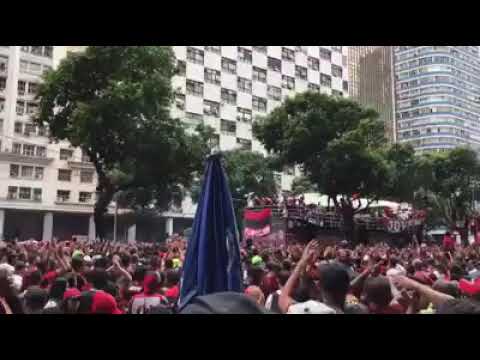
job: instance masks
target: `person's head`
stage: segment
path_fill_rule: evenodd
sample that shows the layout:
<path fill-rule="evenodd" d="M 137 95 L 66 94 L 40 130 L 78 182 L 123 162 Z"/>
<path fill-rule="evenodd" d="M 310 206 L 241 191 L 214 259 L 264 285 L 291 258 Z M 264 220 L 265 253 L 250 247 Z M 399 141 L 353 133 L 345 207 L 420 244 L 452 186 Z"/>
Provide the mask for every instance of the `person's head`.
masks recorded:
<path fill-rule="evenodd" d="M 93 261 L 94 269 L 100 270 L 108 268 L 107 267 L 108 261 L 106 260 L 108 259 L 103 256 L 99 255 L 96 255 L 92 257 Z"/>
<path fill-rule="evenodd" d="M 167 287 L 170 287 L 178 285 L 179 282 L 181 277 L 179 272 L 176 270 L 170 269 L 166 271 L 166 283 Z"/>
<path fill-rule="evenodd" d="M 42 281 L 42 273 L 38 270 L 36 270 L 27 275 L 25 285 L 28 286 L 40 286 L 40 285 Z"/>
<path fill-rule="evenodd" d="M 433 284 L 432 288 L 437 291 L 446 294 L 453 296 L 455 298 L 459 298 L 460 294 L 458 286 L 455 282 L 449 282 L 441 280 L 438 280 Z"/>
<path fill-rule="evenodd" d="M 347 293 L 349 289 L 350 281 L 349 274 L 343 266 L 337 263 L 321 264 L 318 269 L 319 288 L 323 301 L 328 303 L 332 303 L 337 306 L 342 307 L 344 306 Z"/>
<path fill-rule="evenodd" d="M 390 266 L 393 267 L 397 266 L 399 263 L 399 259 L 395 256 L 391 256 L 390 259 Z"/>
<path fill-rule="evenodd" d="M 61 301 L 63 299 L 63 295 L 67 288 L 68 284 L 67 279 L 63 278 L 64 277 L 60 277 L 55 279 L 51 287 L 50 288 L 49 295 L 49 299 Z"/>
<path fill-rule="evenodd" d="M 23 276 L 25 274 L 26 266 L 25 262 L 21 261 L 17 261 L 15 264 L 15 273 Z"/>
<path fill-rule="evenodd" d="M 278 281 L 281 287 L 285 286 L 286 282 L 287 282 L 290 275 L 290 272 L 286 270 L 281 270 L 278 274 Z"/>
<path fill-rule="evenodd" d="M 419 271 L 423 270 L 424 266 L 423 261 L 419 259 L 415 259 L 414 261 L 413 259 L 412 265 L 415 271 Z"/>
<path fill-rule="evenodd" d="M 42 311 L 48 300 L 48 292 L 44 289 L 37 286 L 31 286 L 26 292 L 24 298 L 25 309 L 26 313 L 31 314 L 38 314 Z"/>
<path fill-rule="evenodd" d="M 86 275 L 88 281 L 92 284 L 93 288 L 99 290 L 106 290 L 108 287 L 108 276 L 107 272 L 103 269 L 95 269 L 91 271 Z"/>
<path fill-rule="evenodd" d="M 173 269 L 174 266 L 173 261 L 172 259 L 168 259 L 166 260 L 165 261 L 165 269 L 170 270 L 168 269 Z"/>
<path fill-rule="evenodd" d="M 261 286 L 260 285 L 263 279 L 264 273 L 263 269 L 259 267 L 255 266 L 251 266 L 247 271 L 250 282 L 250 286 L 251 285 Z"/>
<path fill-rule="evenodd" d="M 265 297 L 261 289 L 257 286 L 251 285 L 245 290 L 245 294 L 252 299 L 259 305 L 263 306 L 265 303 Z"/>
<path fill-rule="evenodd" d="M 126 269 L 128 267 L 129 267 L 131 260 L 130 256 L 127 254 L 122 254 L 120 257 L 120 262 L 122 267 Z"/>
<path fill-rule="evenodd" d="M 78 273 L 82 273 L 84 270 L 84 261 L 82 257 L 76 256 L 78 257 L 73 257 L 71 260 L 71 266 L 74 271 Z"/>
<path fill-rule="evenodd" d="M 153 294 L 160 290 L 163 284 L 163 279 L 161 273 L 154 271 L 148 271 L 144 278 L 143 287 L 143 289 L 144 293 L 149 294 Z"/>
<path fill-rule="evenodd" d="M 440 305 L 437 309 L 437 314 L 469 314 L 480 315 L 480 302 L 470 299 L 452 299 Z"/>
<path fill-rule="evenodd" d="M 368 278 L 365 284 L 363 292 L 363 299 L 366 304 L 369 308 L 378 309 L 382 309 L 388 306 L 391 302 L 393 298 L 391 287 L 390 283 L 387 277 L 383 276 L 374 277 Z"/>

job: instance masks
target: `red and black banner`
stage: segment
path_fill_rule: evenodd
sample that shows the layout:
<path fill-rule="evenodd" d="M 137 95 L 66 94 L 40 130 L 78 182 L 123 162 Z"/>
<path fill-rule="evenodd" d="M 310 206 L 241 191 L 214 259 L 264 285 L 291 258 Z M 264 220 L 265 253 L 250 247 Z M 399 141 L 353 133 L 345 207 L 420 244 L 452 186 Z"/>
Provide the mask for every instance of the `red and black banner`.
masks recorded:
<path fill-rule="evenodd" d="M 271 220 L 272 216 L 270 208 L 265 208 L 260 210 L 256 210 L 246 209 L 244 212 L 244 234 L 245 238 L 261 237 L 268 235 L 271 231 Z"/>

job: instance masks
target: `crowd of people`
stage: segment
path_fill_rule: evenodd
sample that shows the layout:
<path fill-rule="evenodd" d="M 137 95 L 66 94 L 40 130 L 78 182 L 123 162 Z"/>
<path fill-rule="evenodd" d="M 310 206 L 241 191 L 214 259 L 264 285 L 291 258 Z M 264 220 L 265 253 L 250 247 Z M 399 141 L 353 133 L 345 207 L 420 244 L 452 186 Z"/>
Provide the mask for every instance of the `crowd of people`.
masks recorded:
<path fill-rule="evenodd" d="M 320 239 L 304 244 L 293 244 L 260 248 L 250 238 L 240 247 L 244 290 L 242 294 L 222 293 L 198 297 L 189 305 L 179 311 L 176 306 L 180 291 L 180 279 L 187 243 L 184 238 L 177 236 L 162 244 L 141 243 L 131 244 L 119 244 L 110 242 L 90 243 L 77 241 L 4 243 L 0 244 L 0 314 L 87 314 L 91 313 L 122 314 L 221 313 L 324 314 L 408 314 L 480 313 L 480 246 L 474 244 L 466 246 L 451 241 L 447 234 L 444 243 L 415 243 L 400 249 L 383 243 L 372 245 L 353 245 L 345 242 L 326 243 Z"/>

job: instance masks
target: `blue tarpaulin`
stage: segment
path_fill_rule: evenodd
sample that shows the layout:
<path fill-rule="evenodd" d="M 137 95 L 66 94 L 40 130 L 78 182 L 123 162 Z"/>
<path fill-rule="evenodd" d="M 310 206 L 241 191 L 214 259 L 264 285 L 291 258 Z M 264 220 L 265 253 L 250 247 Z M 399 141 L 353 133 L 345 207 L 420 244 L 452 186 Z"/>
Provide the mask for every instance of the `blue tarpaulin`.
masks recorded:
<path fill-rule="evenodd" d="M 221 164 L 220 154 L 210 156 L 207 162 L 202 189 L 196 212 L 191 236 L 188 241 L 182 276 L 179 306 L 181 310 L 193 297 L 219 292 L 230 291 L 241 292 L 241 269 L 240 260 L 239 237 L 231 194 L 229 189 L 227 177 Z"/>

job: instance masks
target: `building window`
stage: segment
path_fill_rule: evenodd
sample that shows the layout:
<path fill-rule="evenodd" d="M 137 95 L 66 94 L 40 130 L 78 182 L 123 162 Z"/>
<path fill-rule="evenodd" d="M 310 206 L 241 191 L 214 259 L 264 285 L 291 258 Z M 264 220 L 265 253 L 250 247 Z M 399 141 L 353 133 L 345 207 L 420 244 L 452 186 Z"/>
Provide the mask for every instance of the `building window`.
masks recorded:
<path fill-rule="evenodd" d="M 60 160 L 70 160 L 73 156 L 73 150 L 61 149 L 60 150 Z"/>
<path fill-rule="evenodd" d="M 6 87 L 6 78 L 4 77 L 0 77 L 0 91 L 4 91 Z"/>
<path fill-rule="evenodd" d="M 238 76 L 237 83 L 238 90 L 243 92 L 250 93 L 252 92 L 252 81 L 248 79 L 240 77 L 239 78 Z"/>
<path fill-rule="evenodd" d="M 333 96 L 337 96 L 342 97 L 343 95 L 344 94 L 340 91 L 333 89 L 332 90 L 332 94 Z"/>
<path fill-rule="evenodd" d="M 42 200 L 42 189 L 38 188 L 34 188 L 33 191 L 33 200 L 39 202 L 43 201 Z"/>
<path fill-rule="evenodd" d="M 269 99 L 279 101 L 281 100 L 281 88 L 274 86 L 268 85 L 267 90 L 267 95 Z"/>
<path fill-rule="evenodd" d="M 27 113 L 30 115 L 37 113 L 38 109 L 38 104 L 32 102 L 28 102 L 27 105 Z"/>
<path fill-rule="evenodd" d="M 186 85 L 187 93 L 188 94 L 194 95 L 197 96 L 203 96 L 203 83 L 187 79 Z"/>
<path fill-rule="evenodd" d="M 16 106 L 16 114 L 20 116 L 25 114 L 25 102 L 23 101 L 17 101 Z"/>
<path fill-rule="evenodd" d="M 92 193 L 88 192 L 79 192 L 79 202 L 82 203 L 90 203 L 92 199 Z"/>
<path fill-rule="evenodd" d="M 29 65 L 28 71 L 34 73 L 41 73 L 42 69 L 42 68 L 41 64 L 30 62 Z"/>
<path fill-rule="evenodd" d="M 228 73 L 235 74 L 236 74 L 236 67 L 237 65 L 235 60 L 230 59 L 223 57 L 222 56 L 221 64 L 222 70 L 223 70 Z"/>
<path fill-rule="evenodd" d="M 295 87 L 295 79 L 292 77 L 286 75 L 282 75 L 282 88 L 287 88 L 285 89 L 293 90 Z"/>
<path fill-rule="evenodd" d="M 237 143 L 242 149 L 251 151 L 252 147 L 252 141 L 247 139 L 237 138 L 236 141 Z"/>
<path fill-rule="evenodd" d="M 53 56 L 53 46 L 45 46 L 44 49 L 44 56 L 50 58 L 54 57 Z"/>
<path fill-rule="evenodd" d="M 295 76 L 303 80 L 307 80 L 307 68 L 305 67 L 300 66 L 296 65 L 295 68 Z"/>
<path fill-rule="evenodd" d="M 19 199 L 24 200 L 31 200 L 31 188 L 25 187 L 20 187 L 19 190 Z"/>
<path fill-rule="evenodd" d="M 14 127 L 14 132 L 17 134 L 22 134 L 23 132 L 23 123 L 21 122 L 15 122 Z"/>
<path fill-rule="evenodd" d="M 20 169 L 20 165 L 10 164 L 10 177 L 13 178 L 17 178 L 19 177 Z"/>
<path fill-rule="evenodd" d="M 184 110 L 185 106 L 185 95 L 180 93 L 176 93 L 175 96 L 175 103 L 177 108 L 181 110 Z"/>
<path fill-rule="evenodd" d="M 326 60 L 331 61 L 331 51 L 327 49 L 320 47 L 320 58 Z"/>
<path fill-rule="evenodd" d="M 71 180 L 71 176 L 72 172 L 71 170 L 63 169 L 59 169 L 58 172 L 58 181 L 63 181 L 70 182 Z"/>
<path fill-rule="evenodd" d="M 89 170 L 81 170 L 80 175 L 80 182 L 83 183 L 92 183 L 93 181 L 94 172 Z"/>
<path fill-rule="evenodd" d="M 219 117 L 220 109 L 220 104 L 217 102 L 206 100 L 204 100 L 204 114 L 206 115 L 210 115 L 215 117 Z"/>
<path fill-rule="evenodd" d="M 24 130 L 24 134 L 27 136 L 34 135 L 36 134 L 36 125 L 31 123 L 26 123 L 25 126 Z"/>
<path fill-rule="evenodd" d="M 221 81 L 221 72 L 213 69 L 205 68 L 204 71 L 204 76 L 205 82 L 210 83 L 217 85 L 220 85 Z"/>
<path fill-rule="evenodd" d="M 204 52 L 201 50 L 191 47 L 187 47 L 187 60 L 193 63 L 204 65 Z"/>
<path fill-rule="evenodd" d="M 5 99 L 1 98 L 0 99 L 0 113 L 4 111 L 5 107 Z"/>
<path fill-rule="evenodd" d="M 344 80 L 342 84 L 343 90 L 347 92 L 348 90 L 348 81 Z"/>
<path fill-rule="evenodd" d="M 321 73 L 320 76 L 320 83 L 322 86 L 331 87 L 331 77 L 332 76 Z"/>
<path fill-rule="evenodd" d="M 82 151 L 82 156 L 81 161 L 85 163 L 89 163 L 90 161 L 90 159 L 87 153 L 83 150 Z"/>
<path fill-rule="evenodd" d="M 331 46 L 331 48 L 333 51 L 342 52 L 342 46 Z"/>
<path fill-rule="evenodd" d="M 342 64 L 345 68 L 346 67 L 348 62 L 347 60 L 347 56 L 345 55 L 343 55 L 342 58 Z"/>
<path fill-rule="evenodd" d="M 242 47 L 238 47 L 238 57 L 239 61 L 245 62 L 248 63 L 252 63 L 252 51 Z"/>
<path fill-rule="evenodd" d="M 37 93 L 39 84 L 37 83 L 29 83 L 28 86 L 28 94 L 31 95 L 36 95 Z"/>
<path fill-rule="evenodd" d="M 331 66 L 331 70 L 332 76 L 337 77 L 342 77 L 342 67 L 338 66 L 339 65 L 332 64 Z"/>
<path fill-rule="evenodd" d="M 23 155 L 26 156 L 34 156 L 35 154 L 35 147 L 34 145 L 30 145 L 24 144 L 23 147 Z"/>
<path fill-rule="evenodd" d="M 8 57 L 0 56 L 0 72 L 2 72 L 6 73 L 8 69 Z"/>
<path fill-rule="evenodd" d="M 281 72 L 281 60 L 276 58 L 268 57 L 268 62 L 267 60 L 268 65 L 268 69 L 273 71 L 280 72 Z"/>
<path fill-rule="evenodd" d="M 46 147 L 41 146 L 37 146 L 36 151 L 36 156 L 39 157 L 46 157 Z"/>
<path fill-rule="evenodd" d="M 252 121 L 252 111 L 249 109 L 242 108 L 238 107 L 237 110 L 237 120 L 240 121 L 247 123 L 251 123 Z"/>
<path fill-rule="evenodd" d="M 14 143 L 13 145 L 12 152 L 15 154 L 21 154 L 21 148 L 22 148 L 21 144 L 17 143 Z"/>
<path fill-rule="evenodd" d="M 24 81 L 18 81 L 18 86 L 17 91 L 18 95 L 19 95 L 23 96 L 25 93 L 26 86 L 26 82 Z"/>
<path fill-rule="evenodd" d="M 223 88 L 221 90 L 221 100 L 227 104 L 236 105 L 237 97 L 237 95 L 235 91 L 229 89 Z"/>
<path fill-rule="evenodd" d="M 310 57 L 308 57 L 308 67 L 313 70 L 318 71 L 319 71 L 319 65 L 320 63 L 318 58 Z"/>
<path fill-rule="evenodd" d="M 282 59 L 288 61 L 294 61 L 295 59 L 295 53 L 293 50 L 283 47 L 282 48 Z"/>
<path fill-rule="evenodd" d="M 179 76 L 186 76 L 186 62 L 181 60 L 177 60 L 176 73 Z"/>
<path fill-rule="evenodd" d="M 205 46 L 205 50 L 211 52 L 218 54 L 222 53 L 221 52 L 221 46 Z"/>
<path fill-rule="evenodd" d="M 3 134 L 4 121 L 1 117 L 0 120 L 0 134 Z M 1 147 L 1 140 L 0 142 L 0 149 Z"/>
<path fill-rule="evenodd" d="M 9 186 L 8 188 L 8 192 L 7 199 L 12 200 L 13 200 L 17 199 L 18 195 L 18 187 L 14 186 Z"/>
<path fill-rule="evenodd" d="M 35 55 L 42 56 L 43 54 L 43 47 L 41 46 L 31 46 L 30 52 Z"/>
<path fill-rule="evenodd" d="M 258 52 L 263 53 L 267 53 L 267 46 L 253 46 L 253 49 Z"/>
<path fill-rule="evenodd" d="M 57 202 L 68 202 L 70 198 L 70 191 L 62 190 L 58 190 L 57 193 Z"/>
<path fill-rule="evenodd" d="M 266 112 L 267 110 L 267 100 L 263 98 L 255 96 L 253 96 L 252 99 L 252 109 L 260 112 Z"/>
<path fill-rule="evenodd" d="M 33 178 L 34 167 L 32 166 L 22 166 L 21 169 L 21 177 L 24 178 Z"/>
<path fill-rule="evenodd" d="M 318 84 L 310 83 L 308 85 L 308 89 L 311 91 L 319 92 L 320 90 L 320 86 Z"/>
<path fill-rule="evenodd" d="M 266 83 L 267 70 L 259 68 L 254 66 L 252 69 L 252 76 L 253 80 L 261 82 Z"/>
<path fill-rule="evenodd" d="M 222 119 L 221 122 L 221 131 L 222 133 L 227 135 L 231 135 L 235 136 L 236 134 L 236 123 L 233 121 Z"/>
<path fill-rule="evenodd" d="M 45 168 L 40 167 L 36 167 L 35 170 L 35 179 L 37 180 L 41 180 L 43 179 L 44 169 Z"/>

